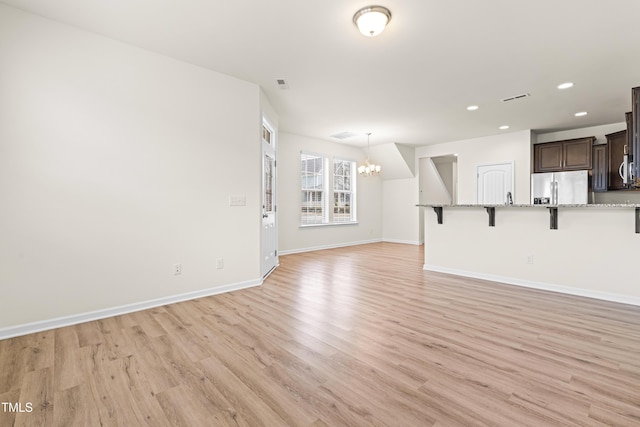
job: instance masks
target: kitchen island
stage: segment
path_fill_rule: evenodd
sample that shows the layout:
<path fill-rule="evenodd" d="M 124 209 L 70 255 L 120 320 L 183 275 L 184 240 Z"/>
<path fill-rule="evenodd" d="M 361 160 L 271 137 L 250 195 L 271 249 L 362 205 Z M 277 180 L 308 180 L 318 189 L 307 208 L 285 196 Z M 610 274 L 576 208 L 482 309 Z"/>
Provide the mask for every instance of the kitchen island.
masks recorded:
<path fill-rule="evenodd" d="M 481 205 L 475 204 L 441 205 L 434 204 L 432 205 L 416 205 L 424 207 L 432 207 L 437 216 L 438 225 L 443 223 L 443 214 L 444 208 L 485 208 L 489 216 L 489 226 L 495 226 L 495 214 L 496 208 L 548 208 L 550 217 L 550 229 L 558 229 L 558 209 L 585 208 L 633 208 L 635 212 L 634 214 L 635 222 L 635 233 L 640 233 L 640 204 L 564 204 L 560 205 L 540 204 L 502 204 L 498 205 L 486 204 Z"/>
<path fill-rule="evenodd" d="M 640 204 L 537 205 L 520 204 L 512 205 L 447 205 L 427 204 L 418 206 L 424 209 L 425 270 L 437 271 L 465 276 L 631 304 L 640 305 L 640 277 L 637 266 L 640 259 Z"/>

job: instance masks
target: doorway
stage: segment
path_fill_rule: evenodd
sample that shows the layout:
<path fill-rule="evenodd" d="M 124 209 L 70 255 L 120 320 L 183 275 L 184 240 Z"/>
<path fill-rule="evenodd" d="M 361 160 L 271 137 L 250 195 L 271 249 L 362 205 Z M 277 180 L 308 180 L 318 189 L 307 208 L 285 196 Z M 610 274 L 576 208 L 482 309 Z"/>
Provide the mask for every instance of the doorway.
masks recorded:
<path fill-rule="evenodd" d="M 278 264 L 277 246 L 278 242 L 277 235 L 278 237 L 276 198 L 276 136 L 273 127 L 263 118 L 262 133 L 262 236 L 262 277 L 264 278 L 268 276 Z"/>

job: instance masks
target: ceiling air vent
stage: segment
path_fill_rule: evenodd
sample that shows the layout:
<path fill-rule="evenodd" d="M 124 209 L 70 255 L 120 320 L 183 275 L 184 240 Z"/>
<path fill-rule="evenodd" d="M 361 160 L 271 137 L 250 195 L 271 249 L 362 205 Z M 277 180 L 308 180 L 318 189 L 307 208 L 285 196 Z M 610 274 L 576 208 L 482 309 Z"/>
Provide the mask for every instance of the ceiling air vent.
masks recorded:
<path fill-rule="evenodd" d="M 341 140 L 345 139 L 350 138 L 357 135 L 356 133 L 355 133 L 347 131 L 339 133 L 330 136 L 333 138 L 339 139 Z"/>
<path fill-rule="evenodd" d="M 500 101 L 505 102 L 506 102 L 515 100 L 523 98 L 530 97 L 530 94 L 528 93 L 524 93 L 526 94 L 522 94 L 504 98 Z"/>
<path fill-rule="evenodd" d="M 276 79 L 276 82 L 279 88 L 283 90 L 289 89 L 289 86 L 287 82 L 283 79 Z"/>

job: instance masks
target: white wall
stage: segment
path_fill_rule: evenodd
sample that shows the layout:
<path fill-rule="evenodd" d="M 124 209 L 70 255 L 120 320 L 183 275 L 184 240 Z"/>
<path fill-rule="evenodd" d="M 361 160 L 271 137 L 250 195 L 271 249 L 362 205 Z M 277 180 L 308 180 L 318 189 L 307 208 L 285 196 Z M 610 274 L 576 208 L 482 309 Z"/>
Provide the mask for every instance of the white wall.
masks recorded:
<path fill-rule="evenodd" d="M 442 225 L 437 224 L 436 216 L 431 209 L 425 211 L 425 269 L 440 271 L 532 287 L 640 305 L 640 289 L 635 274 L 627 267 L 637 265 L 638 247 L 640 243 L 640 234 L 635 234 L 634 208 L 567 208 L 558 210 L 558 230 L 550 230 L 548 209 L 543 207 L 531 207 L 523 208 L 505 207 L 496 209 L 495 227 L 488 227 L 488 215 L 482 207 L 474 208 L 444 208 Z M 529 256 L 533 256 L 533 264 L 526 263 Z"/>
<path fill-rule="evenodd" d="M 260 99 L 260 105 L 262 112 L 262 117 L 259 118 L 260 122 L 262 121 L 262 118 L 265 118 L 270 125 L 274 128 L 277 136 L 277 130 L 279 126 L 279 118 L 277 113 L 271 104 L 266 95 L 261 88 L 259 93 Z M 261 164 L 261 156 L 255 161 L 259 164 Z"/>
<path fill-rule="evenodd" d="M 306 151 L 326 155 L 332 155 L 361 163 L 366 157 L 365 152 L 355 147 L 287 133 L 280 132 L 278 148 L 278 188 L 277 201 L 279 228 L 279 253 L 282 254 L 382 240 L 382 181 L 379 176 L 365 177 L 357 176 L 357 216 L 358 224 L 310 227 L 300 227 L 300 204 L 301 200 L 300 177 L 300 151 Z"/>
<path fill-rule="evenodd" d="M 383 183 L 383 240 L 390 242 L 414 244 L 421 244 L 422 238 L 419 227 L 420 219 L 420 209 L 415 206 L 419 203 L 419 179 L 417 177 L 408 179 L 386 180 Z"/>
<path fill-rule="evenodd" d="M 442 180 L 437 176 L 437 169 L 426 158 L 457 155 L 456 168 L 457 181 L 455 185 L 457 192 L 457 204 L 476 203 L 476 180 L 477 166 L 482 164 L 514 161 L 515 189 L 515 203 L 529 203 L 529 192 L 531 153 L 531 131 L 514 132 L 486 137 L 425 146 L 416 148 L 415 152 L 419 173 L 416 179 L 384 181 L 384 228 L 383 241 L 394 241 L 414 242 L 414 236 L 418 235 L 417 242 L 423 242 L 422 209 L 413 206 L 410 213 L 407 201 L 421 200 L 418 203 L 451 203 Z"/>
<path fill-rule="evenodd" d="M 514 203 L 529 203 L 530 193 L 531 139 L 532 135 L 530 130 L 509 133 L 419 147 L 416 151 L 416 158 L 432 157 L 458 154 L 457 161 L 458 180 L 457 184 L 458 192 L 458 204 L 471 204 L 476 203 L 476 197 L 477 165 L 514 161 L 514 174 L 515 186 Z"/>
<path fill-rule="evenodd" d="M 420 203 L 425 204 L 452 204 L 453 200 L 453 196 L 447 187 L 444 178 L 431 158 L 421 158 L 419 161 L 419 176 L 420 186 L 419 190 L 420 194 Z"/>
<path fill-rule="evenodd" d="M 260 283 L 260 226 L 260 98 L 257 86 L 0 5 L 0 193 L 3 202 L 0 211 L 0 328 L 24 324 L 236 284 Z M 228 195 L 246 195 L 245 207 L 229 207 Z M 183 275 L 173 276 L 174 263 L 182 263 Z M 215 258 L 224 258 L 224 270 L 215 270 Z"/>
<path fill-rule="evenodd" d="M 594 136 L 597 138 L 594 144 L 605 144 L 607 141 L 605 135 L 627 129 L 626 128 L 626 122 L 597 126 L 554 132 L 540 133 L 534 135 L 534 143 L 540 143 L 557 141 Z"/>
<path fill-rule="evenodd" d="M 456 192 L 457 166 L 455 157 L 451 158 L 436 158 L 434 162 L 435 167 L 446 189 L 450 196 L 451 202 L 452 204 L 456 199 Z"/>

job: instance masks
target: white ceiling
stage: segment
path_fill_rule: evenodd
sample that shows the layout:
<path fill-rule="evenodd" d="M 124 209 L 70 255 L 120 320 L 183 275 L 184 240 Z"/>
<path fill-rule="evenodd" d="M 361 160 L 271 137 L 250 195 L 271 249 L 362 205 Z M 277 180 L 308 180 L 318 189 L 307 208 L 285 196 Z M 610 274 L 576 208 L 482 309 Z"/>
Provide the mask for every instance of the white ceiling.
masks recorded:
<path fill-rule="evenodd" d="M 538 0 L 532 1 L 496 0 L 383 0 L 372 3 L 360 0 L 231 0 L 0 0 L 6 4 L 261 85 L 280 117 L 280 130 L 335 141 L 330 135 L 349 130 L 362 135 L 342 141 L 359 146 L 366 145 L 365 132 L 372 132 L 371 145 L 394 142 L 418 146 L 500 133 L 499 125 L 510 125 L 508 132 L 529 129 L 551 131 L 622 122 L 630 106 L 631 87 L 640 86 L 640 26 L 640 0 Z M 359 34 L 351 18 L 360 7 L 379 3 L 392 11 L 393 17 L 384 34 L 371 39 Z M 504 104 L 500 99 L 525 92 L 532 96 Z M 573 88 L 561 91 L 555 87 L 566 80 L 576 83 Z M 287 79 L 290 89 L 280 90 L 274 80 Z M 475 113 L 465 110 L 472 103 L 481 106 Z M 573 114 L 585 110 L 589 115 L 577 119 Z"/>

